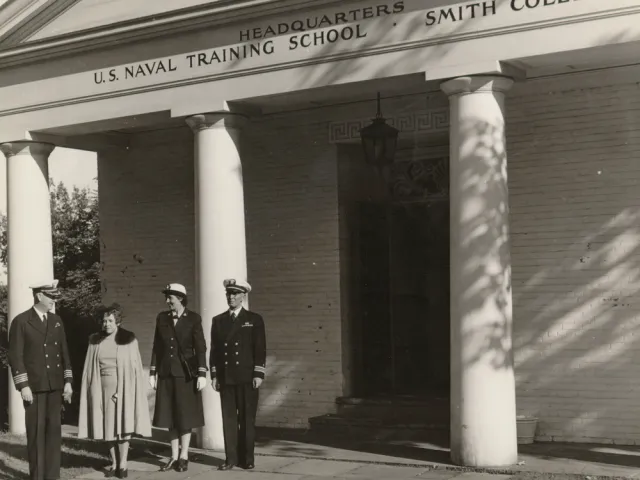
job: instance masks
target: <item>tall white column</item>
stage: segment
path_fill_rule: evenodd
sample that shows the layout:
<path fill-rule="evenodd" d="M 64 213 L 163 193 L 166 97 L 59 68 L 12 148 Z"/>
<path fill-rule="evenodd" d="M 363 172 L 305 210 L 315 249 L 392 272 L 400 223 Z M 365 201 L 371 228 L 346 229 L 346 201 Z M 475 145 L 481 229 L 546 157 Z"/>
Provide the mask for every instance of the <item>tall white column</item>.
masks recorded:
<path fill-rule="evenodd" d="M 48 158 L 55 145 L 25 141 L 0 144 L 0 149 L 7 159 L 8 255 L 8 309 L 9 323 L 18 314 L 30 308 L 33 304 L 32 290 L 28 287 L 34 282 L 53 277 L 52 231 L 48 175 Z M 25 434 L 25 413 L 20 393 L 14 387 L 11 375 L 9 381 L 9 424 L 11 433 Z"/>
<path fill-rule="evenodd" d="M 517 462 L 516 414 L 512 343 L 512 304 L 508 204 L 507 161 L 505 141 L 504 95 L 514 82 L 510 78 L 494 76 L 459 77 L 445 82 L 440 87 L 450 98 L 450 177 L 451 359 L 451 455 L 454 462 L 461 465 L 482 467 L 511 465 Z"/>
<path fill-rule="evenodd" d="M 187 117 L 186 121 L 195 134 L 196 271 L 197 303 L 202 319 L 208 350 L 210 346 L 210 334 L 212 317 L 228 309 L 223 282 L 225 278 L 246 278 L 247 272 L 244 199 L 242 168 L 239 146 L 240 129 L 246 121 L 246 117 L 228 112 L 214 112 Z M 198 443 L 201 448 L 224 450 L 224 444 L 220 399 L 219 395 L 208 386 L 203 393 L 205 425 L 199 432 Z"/>

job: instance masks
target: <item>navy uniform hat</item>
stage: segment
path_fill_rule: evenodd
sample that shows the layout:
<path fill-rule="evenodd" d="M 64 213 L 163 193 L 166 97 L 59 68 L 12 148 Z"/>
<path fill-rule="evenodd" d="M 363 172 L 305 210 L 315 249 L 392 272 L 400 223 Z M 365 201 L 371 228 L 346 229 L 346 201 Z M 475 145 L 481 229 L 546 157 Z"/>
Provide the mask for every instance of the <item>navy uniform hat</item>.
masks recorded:
<path fill-rule="evenodd" d="M 175 283 L 171 283 L 166 285 L 162 292 L 166 295 L 175 295 L 187 298 L 187 293 L 186 288 L 181 284 Z"/>
<path fill-rule="evenodd" d="M 30 286 L 34 294 L 42 293 L 52 298 L 57 298 L 61 296 L 60 292 L 57 287 L 58 283 L 58 280 L 50 280 L 48 281 L 43 281 L 35 283 Z"/>
<path fill-rule="evenodd" d="M 232 278 L 223 280 L 223 285 L 227 291 L 245 293 L 251 293 L 251 287 L 249 283 L 245 281 L 241 280 L 237 280 Z"/>

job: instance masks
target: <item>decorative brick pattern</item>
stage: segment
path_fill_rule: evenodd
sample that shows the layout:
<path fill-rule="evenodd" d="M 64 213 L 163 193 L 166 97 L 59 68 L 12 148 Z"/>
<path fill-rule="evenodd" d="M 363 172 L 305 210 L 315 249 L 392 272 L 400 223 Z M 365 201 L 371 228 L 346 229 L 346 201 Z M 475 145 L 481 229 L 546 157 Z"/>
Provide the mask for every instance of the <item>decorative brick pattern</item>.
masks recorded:
<path fill-rule="evenodd" d="M 409 113 L 396 116 L 385 117 L 387 123 L 400 131 L 400 135 L 405 135 L 411 133 L 427 133 L 444 132 L 448 131 L 449 117 L 449 112 L 448 108 L 438 108 L 429 110 Z M 360 118 L 362 119 L 337 121 L 330 123 L 329 128 L 329 142 L 334 143 L 352 140 L 360 138 L 360 130 L 371 123 L 371 118 Z"/>

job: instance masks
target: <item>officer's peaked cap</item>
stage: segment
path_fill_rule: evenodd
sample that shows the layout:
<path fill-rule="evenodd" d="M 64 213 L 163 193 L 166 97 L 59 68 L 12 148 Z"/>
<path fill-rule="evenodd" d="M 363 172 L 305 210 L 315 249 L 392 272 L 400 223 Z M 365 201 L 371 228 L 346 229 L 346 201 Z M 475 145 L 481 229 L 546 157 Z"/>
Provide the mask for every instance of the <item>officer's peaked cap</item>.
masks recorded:
<path fill-rule="evenodd" d="M 243 293 L 247 293 L 251 292 L 251 287 L 249 283 L 243 280 L 236 279 L 232 278 L 228 278 L 223 281 L 223 285 L 227 291 L 239 292 Z"/>
<path fill-rule="evenodd" d="M 37 282 L 31 285 L 30 286 L 34 294 L 37 293 L 43 293 L 51 297 L 60 297 L 60 292 L 57 287 L 58 283 L 58 280 L 52 279 L 53 280 L 48 280 Z"/>

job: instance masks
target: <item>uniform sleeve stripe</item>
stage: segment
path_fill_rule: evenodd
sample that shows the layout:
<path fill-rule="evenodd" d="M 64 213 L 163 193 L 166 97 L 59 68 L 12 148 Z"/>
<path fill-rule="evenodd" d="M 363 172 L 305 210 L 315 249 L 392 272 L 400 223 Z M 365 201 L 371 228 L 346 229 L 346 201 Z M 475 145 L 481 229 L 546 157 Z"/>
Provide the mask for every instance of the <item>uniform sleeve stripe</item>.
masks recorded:
<path fill-rule="evenodd" d="M 198 371 L 202 372 L 206 372 L 207 370 L 207 369 L 203 367 L 199 367 L 198 370 Z"/>
<path fill-rule="evenodd" d="M 24 382 L 28 380 L 28 375 L 26 374 L 21 374 L 13 377 L 14 382 L 16 383 L 20 383 Z"/>
<path fill-rule="evenodd" d="M 255 371 L 262 372 L 262 373 L 266 372 L 266 368 L 264 367 L 259 366 L 255 366 L 254 369 Z"/>

